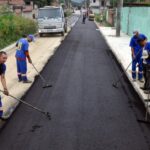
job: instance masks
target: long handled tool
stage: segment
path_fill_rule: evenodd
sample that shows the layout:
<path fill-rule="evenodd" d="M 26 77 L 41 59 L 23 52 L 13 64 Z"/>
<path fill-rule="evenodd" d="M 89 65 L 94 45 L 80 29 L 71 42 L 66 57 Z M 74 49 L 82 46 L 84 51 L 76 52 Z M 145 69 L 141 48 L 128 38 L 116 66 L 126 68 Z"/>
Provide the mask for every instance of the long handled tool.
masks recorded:
<path fill-rule="evenodd" d="M 141 49 L 140 49 L 133 60 L 131 61 L 125 70 L 120 76 L 118 80 L 113 83 L 112 82 L 112 86 L 115 88 L 118 88 L 118 84 L 121 80 L 123 76 L 124 76 L 128 69 L 131 65 L 132 63 L 136 58 L 141 51 Z"/>
<path fill-rule="evenodd" d="M 146 105 L 145 118 L 143 120 L 139 119 L 136 120 L 140 123 L 150 124 L 150 121 L 148 121 L 148 111 L 150 99 L 150 90 L 148 94 L 148 99 L 146 101 Z"/>
<path fill-rule="evenodd" d="M 47 82 L 43 76 L 42 76 L 33 63 L 31 63 L 33 67 L 36 71 L 40 77 L 43 82 L 43 88 L 53 87 L 52 86 L 52 85 L 47 83 Z"/>
<path fill-rule="evenodd" d="M 119 79 L 112 84 L 114 86 L 112 87 L 118 88 L 118 84 L 121 80 L 122 78 L 125 74 L 132 63 L 132 61 L 131 61 L 125 70 L 120 76 Z"/>
<path fill-rule="evenodd" d="M 49 112 L 46 112 L 42 110 L 41 109 L 34 106 L 29 103 L 26 102 L 20 99 L 15 97 L 15 96 L 9 94 L 8 96 L 9 96 L 24 104 L 33 109 L 43 114 L 50 120 L 51 120 L 51 116 Z M 0 91 L 3 92 L 1 89 Z"/>

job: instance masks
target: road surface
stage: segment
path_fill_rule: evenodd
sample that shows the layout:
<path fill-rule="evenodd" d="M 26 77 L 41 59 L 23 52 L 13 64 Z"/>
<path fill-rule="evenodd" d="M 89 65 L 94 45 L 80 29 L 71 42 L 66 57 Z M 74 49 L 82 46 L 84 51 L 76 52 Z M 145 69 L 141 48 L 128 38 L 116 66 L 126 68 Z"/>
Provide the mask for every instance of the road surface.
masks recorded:
<path fill-rule="evenodd" d="M 50 121 L 43 115 L 21 104 L 0 133 L 0 150 L 150 150 L 150 129 L 148 125 L 138 123 L 135 119 L 144 117 L 144 108 L 138 97 L 130 86 L 127 80 L 123 79 L 118 90 L 112 87 L 113 81 L 117 79 L 121 73 L 120 69 L 111 53 L 109 48 L 101 34 L 96 29 L 96 25 L 92 22 L 86 22 L 86 24 L 82 24 L 80 19 L 71 32 L 48 63 L 42 73 L 49 83 L 53 84 L 53 88 L 42 89 L 42 83 L 39 77 L 24 98 L 24 100 L 32 104 L 41 108 L 46 111 L 50 111 L 52 115 L 52 120 Z"/>

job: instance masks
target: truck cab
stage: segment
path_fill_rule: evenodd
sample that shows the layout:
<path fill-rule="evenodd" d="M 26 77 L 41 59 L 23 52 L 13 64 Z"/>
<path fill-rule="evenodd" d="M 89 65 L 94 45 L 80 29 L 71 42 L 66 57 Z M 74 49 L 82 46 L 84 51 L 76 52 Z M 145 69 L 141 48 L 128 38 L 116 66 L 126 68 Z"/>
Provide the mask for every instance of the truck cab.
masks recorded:
<path fill-rule="evenodd" d="M 67 21 L 65 17 L 64 16 L 64 12 L 62 7 L 60 6 L 56 7 L 54 6 L 46 6 L 42 8 L 39 8 L 38 13 L 38 31 L 40 36 L 41 36 L 46 33 L 60 33 L 63 37 L 64 35 L 64 33 L 67 32 Z"/>

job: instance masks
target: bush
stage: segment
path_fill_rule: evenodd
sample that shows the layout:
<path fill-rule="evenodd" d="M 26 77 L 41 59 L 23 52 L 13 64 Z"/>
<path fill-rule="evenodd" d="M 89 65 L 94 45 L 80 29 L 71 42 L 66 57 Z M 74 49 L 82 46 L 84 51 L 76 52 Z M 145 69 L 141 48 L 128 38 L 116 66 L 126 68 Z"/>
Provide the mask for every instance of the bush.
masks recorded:
<path fill-rule="evenodd" d="M 69 10 L 67 10 L 64 12 L 65 16 L 66 17 L 70 17 L 72 14 L 73 13 Z"/>
<path fill-rule="evenodd" d="M 36 32 L 37 30 L 37 24 L 33 21 L 29 19 L 24 18 L 21 16 L 16 16 L 11 13 L 7 14 L 4 14 L 0 16 L 0 49 L 1 49 L 10 44 L 14 42 L 24 35 L 25 34 L 32 34 Z"/>
<path fill-rule="evenodd" d="M 111 27 L 112 25 L 109 24 L 106 20 L 106 13 L 104 13 L 102 24 L 102 25 L 107 27 Z M 95 21 L 99 23 L 100 23 L 100 17 L 101 19 L 100 14 L 94 14 L 95 16 Z"/>
<path fill-rule="evenodd" d="M 100 14 L 95 14 L 94 13 L 96 22 L 100 22 Z"/>

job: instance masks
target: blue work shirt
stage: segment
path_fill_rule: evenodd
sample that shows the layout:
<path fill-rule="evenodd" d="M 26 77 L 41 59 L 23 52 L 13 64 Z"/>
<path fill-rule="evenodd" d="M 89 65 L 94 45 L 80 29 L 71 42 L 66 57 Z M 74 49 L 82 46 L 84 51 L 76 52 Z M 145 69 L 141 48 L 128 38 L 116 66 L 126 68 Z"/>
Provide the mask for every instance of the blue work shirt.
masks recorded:
<path fill-rule="evenodd" d="M 6 69 L 6 65 L 4 64 L 0 64 L 0 75 L 5 74 Z"/>
<path fill-rule="evenodd" d="M 149 54 L 149 58 L 147 59 L 145 59 L 147 64 L 150 64 L 150 42 L 147 42 L 144 49 L 147 50 L 148 54 Z"/>
<path fill-rule="evenodd" d="M 28 41 L 24 38 L 22 38 L 18 41 L 17 42 L 17 47 L 16 54 L 16 58 L 19 58 L 21 60 L 26 60 L 26 57 L 25 52 L 28 51 L 29 45 Z"/>
<path fill-rule="evenodd" d="M 138 44 L 138 40 L 139 38 L 138 37 L 140 37 L 141 39 L 141 37 L 145 39 L 147 39 L 147 37 L 143 34 L 139 34 L 139 35 L 137 38 L 137 36 L 134 35 L 131 39 L 130 43 L 130 47 L 134 49 L 134 53 L 137 57 L 137 53 L 139 57 L 140 56 L 141 58 L 142 54 L 142 47 Z"/>

